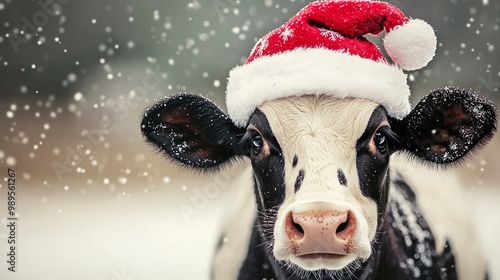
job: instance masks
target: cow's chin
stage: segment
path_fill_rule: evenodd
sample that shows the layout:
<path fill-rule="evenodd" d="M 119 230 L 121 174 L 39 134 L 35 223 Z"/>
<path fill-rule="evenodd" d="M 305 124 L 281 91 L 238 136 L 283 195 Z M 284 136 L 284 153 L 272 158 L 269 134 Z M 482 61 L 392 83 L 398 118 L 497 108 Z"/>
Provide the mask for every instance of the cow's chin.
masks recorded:
<path fill-rule="evenodd" d="M 309 271 L 322 270 L 320 269 L 329 270 L 341 270 L 348 266 L 351 263 L 355 261 L 358 257 L 355 255 L 347 255 L 325 254 L 310 254 L 312 255 L 294 256 L 290 256 L 289 261 L 293 263 L 302 269 Z"/>
<path fill-rule="evenodd" d="M 358 259 L 365 260 L 371 255 L 371 248 L 369 244 L 367 247 L 363 246 L 359 246 L 355 253 L 345 255 L 325 253 L 307 254 L 298 256 L 287 250 L 275 250 L 274 255 L 278 261 L 284 261 L 288 263 L 291 263 L 302 269 L 307 271 L 324 270 L 328 270 L 335 271 L 344 269 Z"/>

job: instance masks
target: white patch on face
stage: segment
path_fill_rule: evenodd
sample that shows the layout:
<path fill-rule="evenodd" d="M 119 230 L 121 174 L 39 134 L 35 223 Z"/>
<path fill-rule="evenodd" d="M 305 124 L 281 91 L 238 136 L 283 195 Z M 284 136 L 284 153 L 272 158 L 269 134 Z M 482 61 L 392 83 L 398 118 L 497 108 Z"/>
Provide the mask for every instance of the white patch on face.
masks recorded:
<path fill-rule="evenodd" d="M 326 269 L 335 270 L 341 269 L 357 258 L 367 259 L 371 254 L 371 242 L 375 235 L 377 224 L 377 206 L 375 202 L 361 193 L 356 164 L 356 143 L 363 133 L 373 112 L 380 105 L 369 100 L 348 98 L 339 99 L 329 96 L 302 96 L 280 99 L 265 103 L 259 108 L 266 116 L 273 132 L 282 150 L 285 161 L 285 175 L 286 195 L 285 200 L 279 210 L 274 230 L 274 255 L 277 260 L 289 260 L 306 270 Z M 333 211 L 351 211 L 355 217 L 357 225 L 353 238 L 353 250 L 344 256 L 333 258 L 300 258 L 294 252 L 293 243 L 287 235 L 285 224 L 288 213 L 302 211 L 316 212 L 324 210 L 326 204 Z M 299 190 L 295 192 L 295 184 L 299 170 L 304 170 L 304 179 Z M 341 185 L 338 178 L 338 169 L 343 171 L 347 180 L 347 186 Z M 293 167 L 292 161 L 296 155 L 298 159 L 297 166 Z"/>

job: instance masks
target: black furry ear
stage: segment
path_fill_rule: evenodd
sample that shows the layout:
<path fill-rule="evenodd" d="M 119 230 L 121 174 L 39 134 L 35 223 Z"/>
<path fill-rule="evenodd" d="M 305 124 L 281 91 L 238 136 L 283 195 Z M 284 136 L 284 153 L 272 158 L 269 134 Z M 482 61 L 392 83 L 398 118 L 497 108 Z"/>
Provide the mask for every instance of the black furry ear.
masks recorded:
<path fill-rule="evenodd" d="M 141 126 L 142 133 L 148 141 L 171 157 L 185 165 L 197 168 L 211 168 L 216 167 L 234 157 L 236 153 L 239 135 L 243 134 L 244 130 L 236 127 L 230 119 L 213 103 L 204 97 L 185 93 L 181 93 L 158 103 L 145 111 Z"/>
<path fill-rule="evenodd" d="M 391 119 L 391 128 L 400 136 L 400 149 L 427 161 L 440 164 L 458 163 L 466 156 L 483 145 L 492 137 L 496 130 L 496 110 L 491 102 L 485 99 L 475 92 L 456 87 L 446 87 L 432 92 L 428 95 L 415 107 L 410 114 L 400 121 Z"/>

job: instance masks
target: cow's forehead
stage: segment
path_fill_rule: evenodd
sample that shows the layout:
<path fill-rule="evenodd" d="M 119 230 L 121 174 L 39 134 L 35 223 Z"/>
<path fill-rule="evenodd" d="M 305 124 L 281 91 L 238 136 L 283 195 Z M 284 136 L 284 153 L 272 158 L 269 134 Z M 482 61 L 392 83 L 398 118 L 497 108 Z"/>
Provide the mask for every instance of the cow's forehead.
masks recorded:
<path fill-rule="evenodd" d="M 308 96 L 290 97 L 271 101 L 265 103 L 259 108 L 266 116 L 270 126 L 278 141 L 282 149 L 286 149 L 288 146 L 301 139 L 312 137 L 320 141 L 334 141 L 339 144 L 344 144 L 354 148 L 357 140 L 364 132 L 374 110 L 380 105 L 372 101 L 364 99 L 348 98 L 339 98 L 323 95 L 306 95 Z"/>

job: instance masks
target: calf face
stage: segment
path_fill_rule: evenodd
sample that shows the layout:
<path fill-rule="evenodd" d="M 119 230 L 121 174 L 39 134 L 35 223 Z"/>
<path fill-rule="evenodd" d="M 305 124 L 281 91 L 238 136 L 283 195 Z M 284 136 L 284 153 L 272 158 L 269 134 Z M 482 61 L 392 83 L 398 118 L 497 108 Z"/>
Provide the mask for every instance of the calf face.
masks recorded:
<path fill-rule="evenodd" d="M 342 99 L 322 95 L 283 98 L 262 104 L 253 114 L 245 127 L 238 127 L 219 109 L 205 98 L 187 94 L 181 94 L 162 101 L 146 111 L 142 124 L 142 131 L 147 140 L 176 162 L 197 169 L 215 169 L 241 156 L 249 157 L 254 171 L 255 191 L 259 214 L 256 222 L 274 258 L 296 269 L 310 271 L 322 269 L 339 270 L 350 267 L 358 260 L 366 259 L 371 255 L 376 233 L 380 231 L 387 205 L 389 186 L 388 170 L 390 154 L 401 151 L 419 160 L 444 166 L 459 162 L 493 135 L 496 127 L 496 111 L 491 104 L 474 93 L 457 88 L 445 88 L 432 93 L 419 103 L 409 115 L 402 120 L 391 119 L 379 104 L 363 99 L 346 98 Z"/>
<path fill-rule="evenodd" d="M 358 258 L 368 258 L 371 253 L 371 241 L 375 235 L 377 224 L 377 205 L 386 205 L 387 177 L 389 155 L 386 138 L 389 125 L 384 109 L 377 104 L 368 100 L 347 98 L 340 99 L 323 96 L 303 96 L 277 100 L 263 104 L 249 121 L 246 137 L 263 139 L 262 149 L 258 152 L 254 149 L 252 160 L 260 200 L 259 211 L 271 218 L 263 222 L 262 226 L 269 229 L 268 240 L 275 240 L 272 244 L 274 255 L 277 260 L 289 261 L 306 270 L 328 269 L 333 270 L 341 269 Z M 282 173 L 268 172 L 276 166 L 278 162 Z M 370 175 L 360 177 L 359 173 Z M 275 155 L 276 161 L 269 160 Z"/>

